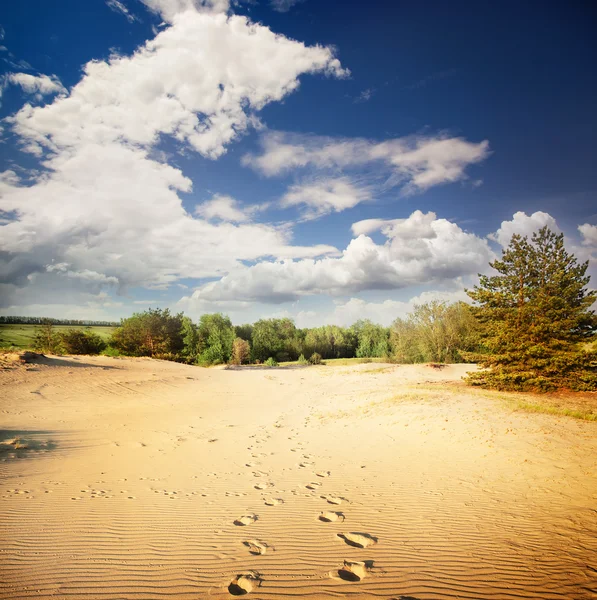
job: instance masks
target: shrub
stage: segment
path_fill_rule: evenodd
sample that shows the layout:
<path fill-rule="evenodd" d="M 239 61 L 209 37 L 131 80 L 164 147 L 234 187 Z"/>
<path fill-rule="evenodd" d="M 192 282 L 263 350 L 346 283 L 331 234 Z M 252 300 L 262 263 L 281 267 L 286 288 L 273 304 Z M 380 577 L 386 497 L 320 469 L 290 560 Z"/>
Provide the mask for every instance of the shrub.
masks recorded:
<path fill-rule="evenodd" d="M 103 356 L 113 357 L 117 357 L 121 356 L 120 352 L 118 349 L 108 345 L 104 350 L 102 350 L 100 354 Z"/>
<path fill-rule="evenodd" d="M 269 367 L 276 367 L 278 366 L 278 362 L 272 357 L 269 357 L 263 364 Z"/>
<path fill-rule="evenodd" d="M 98 335 L 90 331 L 86 331 L 78 329 L 73 329 L 59 334 L 62 347 L 66 354 L 83 355 L 96 355 L 103 351 L 106 347 L 106 342 Z"/>
<path fill-rule="evenodd" d="M 56 331 L 53 325 L 50 321 L 45 321 L 35 330 L 34 343 L 34 348 L 36 351 L 44 353 L 57 354 L 61 353 L 61 340 L 60 336 Z"/>
<path fill-rule="evenodd" d="M 320 365 L 321 363 L 322 358 L 320 354 L 316 352 L 314 353 L 313 353 L 309 359 L 309 363 L 313 365 Z"/>
<path fill-rule="evenodd" d="M 298 359 L 298 363 L 302 365 L 310 364 L 308 363 L 310 362 L 306 359 L 305 358 L 303 354 L 301 354 Z"/>
<path fill-rule="evenodd" d="M 233 341 L 231 363 L 234 364 L 239 365 L 247 363 L 250 361 L 250 346 L 249 342 L 239 337 L 238 337 Z"/>

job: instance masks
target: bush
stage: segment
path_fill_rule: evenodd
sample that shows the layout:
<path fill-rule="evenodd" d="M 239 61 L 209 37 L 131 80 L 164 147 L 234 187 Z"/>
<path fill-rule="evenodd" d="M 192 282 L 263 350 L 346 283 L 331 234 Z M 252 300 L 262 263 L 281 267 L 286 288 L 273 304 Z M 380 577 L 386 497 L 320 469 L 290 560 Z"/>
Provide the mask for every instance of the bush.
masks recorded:
<path fill-rule="evenodd" d="M 278 366 L 278 362 L 272 357 L 269 357 L 263 364 L 269 367 L 276 367 Z"/>
<path fill-rule="evenodd" d="M 45 321 L 35 330 L 34 343 L 34 349 L 39 352 L 53 354 L 60 354 L 62 350 L 61 345 L 61 338 L 50 321 Z"/>
<path fill-rule="evenodd" d="M 302 365 L 310 364 L 308 363 L 310 362 L 306 359 L 305 358 L 303 354 L 301 354 L 298 359 L 298 363 Z"/>
<path fill-rule="evenodd" d="M 239 337 L 238 337 L 233 341 L 231 364 L 239 365 L 250 362 L 250 346 L 249 342 Z"/>
<path fill-rule="evenodd" d="M 314 353 L 313 353 L 309 359 L 309 363 L 313 365 L 320 365 L 322 360 L 322 358 L 320 354 L 316 352 Z"/>
<path fill-rule="evenodd" d="M 62 348 L 66 354 L 81 355 L 96 355 L 103 351 L 106 347 L 106 342 L 98 335 L 90 331 L 86 331 L 78 329 L 73 329 L 59 334 L 61 341 Z"/>
<path fill-rule="evenodd" d="M 113 357 L 117 357 L 121 356 L 120 352 L 118 349 L 111 346 L 108 346 L 102 350 L 100 354 L 103 356 Z"/>

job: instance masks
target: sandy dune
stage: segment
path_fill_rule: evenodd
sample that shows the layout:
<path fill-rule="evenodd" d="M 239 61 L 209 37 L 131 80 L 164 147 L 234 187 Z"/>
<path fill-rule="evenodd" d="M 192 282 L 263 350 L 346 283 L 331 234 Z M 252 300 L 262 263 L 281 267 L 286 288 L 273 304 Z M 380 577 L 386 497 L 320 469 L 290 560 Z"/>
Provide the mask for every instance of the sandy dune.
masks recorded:
<path fill-rule="evenodd" d="M 439 371 L 421 366 L 322 367 L 291 370 L 232 371 L 197 368 L 157 361 L 79 357 L 58 359 L 0 372 L 3 443 L 0 447 L 0 598 L 179 599 L 226 598 L 238 595 L 260 598 L 511 599 L 529 598 L 582 600 L 597 597 L 597 424 L 562 417 L 514 412 L 478 395 L 445 393 L 448 381 L 458 380 L 467 368 L 458 365 Z"/>

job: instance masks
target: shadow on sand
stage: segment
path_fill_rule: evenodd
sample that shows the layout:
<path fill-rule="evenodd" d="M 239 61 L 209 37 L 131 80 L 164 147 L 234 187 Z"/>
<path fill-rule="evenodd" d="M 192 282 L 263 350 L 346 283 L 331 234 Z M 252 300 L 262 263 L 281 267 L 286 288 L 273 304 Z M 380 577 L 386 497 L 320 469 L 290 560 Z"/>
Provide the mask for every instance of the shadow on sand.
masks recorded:
<path fill-rule="evenodd" d="M 41 354 L 36 354 L 30 353 L 30 355 L 25 357 L 25 363 L 33 365 L 42 365 L 56 367 L 83 368 L 92 368 L 104 370 L 118 370 L 122 367 L 96 364 L 85 362 L 81 359 L 76 357 L 51 357 Z"/>
<path fill-rule="evenodd" d="M 0 460 L 30 457 L 38 453 L 44 453 L 55 449 L 57 445 L 50 437 L 57 432 L 39 430 L 35 431 L 29 430 L 0 430 Z"/>

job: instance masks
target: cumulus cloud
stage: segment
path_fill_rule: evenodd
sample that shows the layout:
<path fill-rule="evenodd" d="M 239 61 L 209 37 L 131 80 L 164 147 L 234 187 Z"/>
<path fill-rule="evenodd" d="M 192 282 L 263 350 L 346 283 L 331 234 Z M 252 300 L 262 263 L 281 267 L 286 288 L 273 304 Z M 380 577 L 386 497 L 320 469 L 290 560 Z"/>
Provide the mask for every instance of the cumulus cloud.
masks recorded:
<path fill-rule="evenodd" d="M 115 56 L 106 61 L 92 61 L 85 66 L 83 77 L 68 94 L 43 107 L 25 106 L 8 121 L 23 144 L 21 148 L 43 158 L 41 175 L 21 182 L 13 170 L 0 177 L 0 209 L 5 219 L 0 238 L 0 273 L 7 284 L 6 295 L 16 297 L 19 286 L 52 286 L 54 280 L 96 284 L 165 288 L 181 278 L 219 277 L 244 261 L 254 261 L 263 256 L 277 259 L 310 258 L 338 252 L 328 245 L 292 246 L 290 229 L 240 220 L 214 223 L 204 216 L 195 217 L 184 210 L 180 194 L 192 192 L 192 182 L 177 168 L 156 159 L 156 148 L 163 135 L 174 137 L 184 147 L 211 159 L 221 155 L 230 143 L 256 121 L 256 113 L 267 104 L 281 99 L 298 88 L 300 74 L 317 72 L 342 77 L 345 73 L 329 48 L 307 46 L 279 35 L 242 17 L 195 10 L 195 5 L 205 9 L 207 3 L 152 2 L 156 9 L 172 11 L 172 24 L 130 56 Z M 45 270 L 49 262 L 69 264 L 68 272 Z M 175 12 L 182 6 L 187 12 Z"/>
<path fill-rule="evenodd" d="M 489 235 L 489 239 L 498 242 L 503 248 L 508 246 L 514 234 L 531 237 L 533 232 L 537 231 L 545 226 L 549 227 L 553 232 L 560 232 L 559 228 L 555 220 L 550 214 L 540 211 L 535 212 L 529 216 L 525 212 L 519 211 L 513 215 L 512 220 L 502 222 L 500 227 L 496 232 Z"/>
<path fill-rule="evenodd" d="M 467 166 L 484 161 L 490 154 L 488 141 L 473 143 L 466 140 L 445 135 L 431 136 L 411 136 L 378 142 L 360 138 L 335 138 L 276 132 L 268 132 L 261 138 L 262 154 L 246 154 L 242 163 L 269 177 L 283 174 L 291 170 L 308 168 L 315 169 L 338 169 L 355 168 L 371 165 L 381 166 L 387 173 L 387 185 L 400 185 L 406 193 L 420 192 L 435 186 L 465 179 Z"/>
<path fill-rule="evenodd" d="M 113 11 L 123 15 L 127 19 L 129 23 L 132 23 L 139 20 L 135 15 L 133 15 L 124 3 L 118 0 L 106 0 L 106 5 Z"/>
<path fill-rule="evenodd" d="M 465 231 L 445 219 L 438 219 L 435 214 L 416 211 L 409 218 L 397 220 L 383 233 L 387 239 L 384 244 L 377 244 L 369 237 L 361 235 L 353 239 L 339 257 L 328 257 L 317 260 L 310 259 L 262 262 L 250 267 L 240 266 L 219 280 L 205 285 L 194 292 L 194 298 L 210 301 L 235 300 L 250 300 L 275 303 L 282 303 L 315 294 L 344 295 L 366 290 L 398 289 L 410 286 L 448 280 L 476 273 L 484 267 L 494 256 L 485 240 Z"/>
<path fill-rule="evenodd" d="M 207 220 L 219 219 L 220 220 L 233 223 L 241 223 L 251 221 L 251 215 L 259 210 L 261 206 L 245 207 L 235 199 L 229 196 L 216 194 L 209 200 L 197 206 L 195 211 L 197 215 Z"/>
<path fill-rule="evenodd" d="M 225 152 L 225 146 L 256 122 L 255 112 L 272 102 L 280 100 L 298 87 L 300 74 L 320 72 L 341 77 L 346 73 L 328 48 L 307 46 L 275 34 L 265 27 L 251 23 L 244 17 L 201 13 L 192 11 L 174 16 L 174 25 L 161 32 L 130 57 L 113 56 L 109 61 L 92 61 L 85 66 L 85 75 L 67 97 L 58 99 L 48 106 L 34 108 L 26 105 L 12 120 L 15 131 L 22 137 L 53 150 L 89 143 L 107 144 L 124 142 L 146 147 L 158 143 L 160 135 L 169 135 L 207 157 L 216 158 Z"/>
<path fill-rule="evenodd" d="M 56 75 L 34 75 L 18 72 L 20 73 L 10 73 L 5 76 L 5 85 L 10 84 L 16 85 L 22 88 L 24 92 L 35 95 L 37 100 L 41 100 L 45 95 L 66 94 L 66 90 Z"/>
<path fill-rule="evenodd" d="M 141 0 L 142 3 L 146 5 L 149 10 L 160 15 L 166 22 L 172 22 L 178 14 L 191 12 L 192 13 L 202 12 L 211 13 L 224 13 L 228 11 L 230 7 L 230 0 Z"/>
<path fill-rule="evenodd" d="M 373 194 L 369 186 L 359 185 L 346 177 L 338 178 L 326 178 L 308 183 L 299 184 L 291 186 L 282 198 L 280 203 L 282 207 L 298 206 L 303 208 L 303 217 L 308 220 L 317 218 L 335 212 L 339 212 L 353 207 L 362 202 L 371 200 Z"/>
<path fill-rule="evenodd" d="M 577 227 L 581 235 L 582 241 L 582 246 L 592 246 L 597 247 L 597 226 L 588 224 L 584 224 Z"/>

